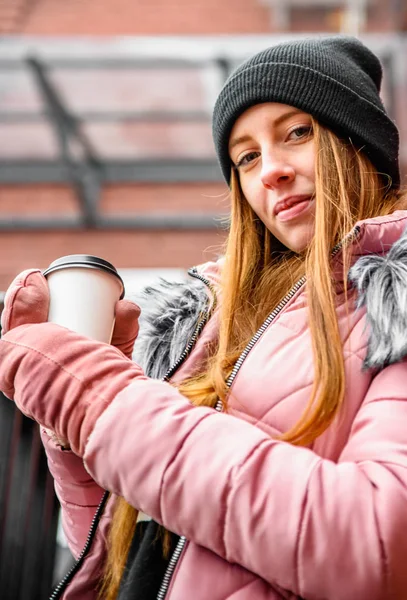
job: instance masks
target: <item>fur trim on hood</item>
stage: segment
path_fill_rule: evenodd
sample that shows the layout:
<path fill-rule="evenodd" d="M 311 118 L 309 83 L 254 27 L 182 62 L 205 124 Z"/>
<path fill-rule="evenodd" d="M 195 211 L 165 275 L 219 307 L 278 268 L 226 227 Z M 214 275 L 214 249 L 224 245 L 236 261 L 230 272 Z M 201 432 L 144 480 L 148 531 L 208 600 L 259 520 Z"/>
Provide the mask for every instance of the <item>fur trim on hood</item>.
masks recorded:
<path fill-rule="evenodd" d="M 403 359 L 407 354 L 407 230 L 393 245 L 386 255 L 369 254 L 359 258 L 349 272 L 349 280 L 358 290 L 357 308 L 366 307 L 369 336 L 367 353 L 364 363 L 364 369 L 372 368 L 379 369 Z M 201 281 L 195 279 L 181 282 L 169 282 L 162 279 L 154 286 L 148 287 L 137 300 L 142 310 L 140 320 L 140 334 L 135 346 L 133 357 L 151 378 L 163 378 L 182 353 L 195 331 L 200 315 L 206 310 L 209 300 L 207 288 Z"/>
<path fill-rule="evenodd" d="M 375 255 L 367 255 L 359 258 L 349 272 L 349 278 L 358 290 L 357 308 L 366 307 L 369 332 L 368 352 L 364 364 L 364 368 L 381 368 L 385 366 L 402 360 L 407 354 L 407 235 L 405 231 L 402 236 L 395 242 L 385 256 Z"/>
<path fill-rule="evenodd" d="M 205 284 L 196 279 L 179 282 L 170 282 L 160 278 L 155 286 L 145 288 L 140 298 L 135 299 L 141 308 L 140 323 L 140 333 L 136 342 L 133 354 L 133 359 L 142 366 L 148 376 L 158 379 L 163 378 L 185 349 L 195 330 L 200 314 L 204 312 L 209 302 L 209 298 Z"/>

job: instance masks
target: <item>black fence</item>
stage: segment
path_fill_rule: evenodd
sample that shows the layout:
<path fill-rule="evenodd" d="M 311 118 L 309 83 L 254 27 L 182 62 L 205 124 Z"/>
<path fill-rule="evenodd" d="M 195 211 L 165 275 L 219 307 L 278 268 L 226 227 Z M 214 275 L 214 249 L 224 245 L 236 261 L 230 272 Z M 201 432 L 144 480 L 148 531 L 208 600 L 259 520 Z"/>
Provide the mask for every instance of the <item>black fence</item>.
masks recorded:
<path fill-rule="evenodd" d="M 58 505 L 54 491 L 53 480 L 47 468 L 45 453 L 40 438 L 38 425 L 18 411 L 12 402 L 0 394 L 0 596 L 2 600 L 43 600 L 49 597 L 54 581 L 55 564 L 57 545 L 56 538 L 58 519 Z"/>
<path fill-rule="evenodd" d="M 8 398 L 0 393 L 0 600 L 47 600 L 67 561 L 66 553 L 62 551 L 57 542 L 57 533 L 59 513 L 59 505 L 55 494 L 53 479 L 48 470 L 46 456 L 40 437 L 39 425 L 23 415 Z M 3 307 L 0 301 L 0 314 Z"/>

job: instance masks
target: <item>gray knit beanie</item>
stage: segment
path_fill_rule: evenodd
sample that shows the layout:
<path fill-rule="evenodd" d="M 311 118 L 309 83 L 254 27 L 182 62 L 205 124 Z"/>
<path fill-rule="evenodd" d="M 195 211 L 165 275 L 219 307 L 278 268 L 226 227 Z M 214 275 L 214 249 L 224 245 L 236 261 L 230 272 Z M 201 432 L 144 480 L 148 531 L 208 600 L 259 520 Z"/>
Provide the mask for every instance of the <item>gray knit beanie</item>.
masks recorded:
<path fill-rule="evenodd" d="M 382 77 L 382 68 L 378 58 L 356 38 L 343 36 L 285 42 L 267 49 L 255 55 L 238 67 L 227 80 L 215 104 L 213 115 L 213 137 L 218 158 L 224 177 L 229 185 L 231 172 L 231 163 L 228 151 L 228 142 L 234 122 L 248 108 L 256 104 L 268 102 L 278 102 L 292 106 L 310 114 L 344 140 L 349 140 L 366 154 L 378 171 L 391 177 L 393 187 L 399 187 L 400 175 L 398 162 L 399 138 L 397 127 L 387 114 L 379 95 Z"/>

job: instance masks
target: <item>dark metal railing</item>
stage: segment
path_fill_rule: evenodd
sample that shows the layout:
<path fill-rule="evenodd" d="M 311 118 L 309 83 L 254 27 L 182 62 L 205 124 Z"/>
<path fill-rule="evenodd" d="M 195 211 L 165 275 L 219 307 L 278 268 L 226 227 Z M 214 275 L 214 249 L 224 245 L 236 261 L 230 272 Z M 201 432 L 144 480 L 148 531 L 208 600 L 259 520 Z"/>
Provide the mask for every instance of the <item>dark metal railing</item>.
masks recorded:
<path fill-rule="evenodd" d="M 48 469 L 44 450 L 40 439 L 38 425 L 18 411 L 12 402 L 0 394 L 0 597 L 4 600 L 43 600 L 48 597 L 52 587 L 56 548 L 56 536 L 58 517 L 58 505 L 54 491 L 53 481 Z"/>
<path fill-rule="evenodd" d="M 218 215 L 174 214 L 170 215 L 128 215 L 124 218 L 100 215 L 99 204 L 102 186 L 113 183 L 155 183 L 220 182 L 222 178 L 215 156 L 211 158 L 176 158 L 166 157 L 137 160 L 102 158 L 85 133 L 83 125 L 93 123 L 157 122 L 164 124 L 169 123 L 207 123 L 209 130 L 210 114 L 204 110 L 114 111 L 97 111 L 73 112 L 53 82 L 50 67 L 46 62 L 31 56 L 22 61 L 4 59 L 0 61 L 0 71 L 25 68 L 30 70 L 43 104 L 43 109 L 37 112 L 21 111 L 16 112 L 0 110 L 0 123 L 5 125 L 16 124 L 49 123 L 58 143 L 58 157 L 48 160 L 0 160 L 0 185 L 26 185 L 42 183 L 68 183 L 74 190 L 78 200 L 79 210 L 77 217 L 41 218 L 34 219 L 8 215 L 0 219 L 0 231 L 10 231 L 18 229 L 95 228 L 135 228 L 211 229 L 218 226 Z M 208 61 L 193 61 L 168 59 L 110 60 L 74 60 L 68 59 L 52 61 L 52 70 L 70 68 L 81 70 L 102 68 L 127 69 L 199 69 L 208 65 Z M 226 77 L 232 66 L 224 60 L 220 59 L 214 62 L 222 77 Z"/>
<path fill-rule="evenodd" d="M 44 106 L 37 112 L 0 110 L 0 124 L 16 124 L 49 123 L 58 142 L 58 154 L 53 160 L 19 159 L 0 160 L 0 185 L 65 184 L 72 186 L 78 200 L 79 211 L 76 216 L 26 218 L 20 215 L 4 215 L 0 220 L 0 231 L 43 229 L 123 228 L 144 229 L 148 228 L 205 229 L 218 227 L 221 215 L 172 214 L 168 215 L 145 215 L 129 214 L 124 216 L 102 215 L 99 209 L 101 191 L 105 185 L 121 183 L 166 183 L 221 182 L 222 178 L 215 156 L 192 158 L 167 156 L 139 159 L 115 159 L 101 155 L 98 149 L 90 141 L 83 126 L 93 123 L 129 123 L 134 122 L 155 123 L 207 123 L 210 129 L 210 110 L 175 110 L 103 111 L 99 110 L 73 111 L 53 81 L 52 73 L 72 69 L 80 71 L 104 69 L 117 70 L 187 70 L 215 69 L 219 86 L 239 61 L 233 55 L 204 59 L 137 57 L 70 57 L 66 55 L 43 60 L 33 55 L 22 59 L 0 58 L 0 71 L 29 69 Z M 385 94 L 387 109 L 396 122 L 400 104 L 397 91 L 397 80 L 404 71 L 400 63 L 403 52 L 407 47 L 407 37 L 390 35 L 387 40 L 369 38 L 370 45 L 380 55 L 385 66 Z"/>
<path fill-rule="evenodd" d="M 49 597 L 54 581 L 56 566 L 57 539 L 56 535 L 58 522 L 59 506 L 54 490 L 54 482 L 47 466 L 47 461 L 40 437 L 38 424 L 23 415 L 8 398 L 0 393 L 0 600 L 43 600 Z M 3 308 L 4 293 L 0 293 L 0 314 Z"/>

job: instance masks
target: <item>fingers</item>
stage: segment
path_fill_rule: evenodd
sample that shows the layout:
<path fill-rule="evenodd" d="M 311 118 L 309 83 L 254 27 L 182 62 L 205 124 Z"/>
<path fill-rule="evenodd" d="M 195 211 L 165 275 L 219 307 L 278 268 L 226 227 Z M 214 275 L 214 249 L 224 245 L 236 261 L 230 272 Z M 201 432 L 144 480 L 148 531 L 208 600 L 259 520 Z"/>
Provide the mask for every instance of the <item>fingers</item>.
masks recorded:
<path fill-rule="evenodd" d="M 49 308 L 49 293 L 47 281 L 39 269 L 30 269 L 22 272 L 13 280 L 6 293 L 4 301 L 4 308 L 1 317 L 2 334 L 14 328 L 23 324 L 41 323 L 47 321 Z"/>
<path fill-rule="evenodd" d="M 111 344 L 119 349 L 129 358 L 131 358 L 134 344 L 138 334 L 139 328 L 138 320 L 140 313 L 140 308 L 133 302 L 125 299 L 117 301 L 115 309 L 115 324 Z"/>

